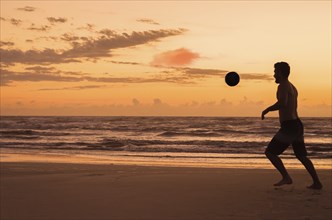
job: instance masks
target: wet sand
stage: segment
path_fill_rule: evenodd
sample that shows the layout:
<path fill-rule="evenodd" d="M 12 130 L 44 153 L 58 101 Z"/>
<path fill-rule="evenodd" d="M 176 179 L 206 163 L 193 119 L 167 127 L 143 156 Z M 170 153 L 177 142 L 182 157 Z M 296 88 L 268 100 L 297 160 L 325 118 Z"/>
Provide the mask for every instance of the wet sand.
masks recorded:
<path fill-rule="evenodd" d="M 1 162 L 1 188 L 0 219 L 25 219 L 30 220 L 43 219 L 87 219 L 91 220 L 108 219 L 149 219 L 153 220 L 164 219 L 200 219 L 204 220 L 215 219 L 308 219 L 332 219 L 332 170 L 317 170 L 324 185 L 323 190 L 310 190 L 305 188 L 312 183 L 310 177 L 304 169 L 295 169 L 289 171 L 293 178 L 294 184 L 276 188 L 272 185 L 280 179 L 279 174 L 273 169 L 208 168 L 145 166 L 102 164 L 96 164 L 29 162 Z"/>

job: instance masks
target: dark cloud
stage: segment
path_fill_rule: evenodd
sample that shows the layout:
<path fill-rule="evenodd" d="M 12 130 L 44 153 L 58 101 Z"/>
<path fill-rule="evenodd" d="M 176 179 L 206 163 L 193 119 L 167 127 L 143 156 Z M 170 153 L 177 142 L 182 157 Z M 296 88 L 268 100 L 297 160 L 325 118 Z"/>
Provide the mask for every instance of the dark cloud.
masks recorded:
<path fill-rule="evenodd" d="M 57 17 L 59 18 L 51 17 L 47 17 L 47 20 L 53 25 L 56 23 L 66 23 L 67 22 L 67 18 Z"/>
<path fill-rule="evenodd" d="M 43 37 L 39 37 L 34 40 L 38 40 L 42 39 L 48 41 L 53 41 L 51 42 L 58 41 L 59 41 L 59 38 L 54 36 L 41 36 Z"/>
<path fill-rule="evenodd" d="M 131 100 L 133 101 L 132 102 L 134 106 L 136 106 L 140 105 L 140 101 L 135 98 Z"/>
<path fill-rule="evenodd" d="M 209 77 L 225 77 L 225 75 L 229 72 L 228 70 L 214 69 L 191 68 L 187 67 L 182 67 L 184 68 L 178 67 L 171 67 L 167 70 L 160 72 L 166 75 L 170 75 L 180 73 L 192 80 L 197 79 Z M 272 78 L 270 74 L 255 73 L 241 73 L 240 76 L 241 80 L 272 80 Z M 164 68 L 166 68 L 162 66 L 158 67 Z"/>
<path fill-rule="evenodd" d="M 106 62 L 117 64 L 132 65 L 144 65 L 142 63 L 132 62 L 117 61 L 108 61 Z"/>
<path fill-rule="evenodd" d="M 194 78 L 199 77 L 197 78 L 212 76 L 221 76 L 223 77 L 228 72 L 227 70 L 215 69 L 207 69 L 195 68 L 191 68 L 185 67 L 187 68 L 175 68 L 175 69 L 184 73 L 189 76 Z"/>
<path fill-rule="evenodd" d="M 166 73 L 161 73 L 161 74 L 149 77 L 100 77 L 90 76 L 92 75 L 87 73 L 77 72 L 61 71 L 53 67 L 47 66 L 38 66 L 31 66 L 24 69 L 27 71 L 21 72 L 17 72 L 11 71 L 4 69 L 1 72 L 1 81 L 2 85 L 9 85 L 14 82 L 23 81 L 30 81 L 35 82 L 44 81 L 67 82 L 84 82 L 113 83 L 160 83 L 189 84 L 195 84 L 198 79 L 209 77 L 223 77 L 227 71 L 223 70 L 211 69 L 185 68 L 175 68 L 176 72 Z M 245 80 L 270 80 L 271 77 L 269 75 L 259 74 L 252 74 L 241 74 L 241 77 Z"/>
<path fill-rule="evenodd" d="M 78 58 L 91 58 L 98 59 L 104 57 L 108 57 L 113 56 L 109 53 L 114 49 L 125 48 L 144 44 L 157 41 L 166 37 L 180 35 L 187 31 L 184 29 L 163 29 L 159 30 L 154 30 L 139 32 L 133 32 L 130 34 L 125 33 L 112 36 L 111 38 L 104 35 L 96 38 L 78 38 L 72 35 L 63 35 L 62 40 L 70 42 L 72 47 L 68 50 L 56 51 L 54 49 L 34 50 L 23 51 L 21 50 L 0 49 L 2 59 L 1 63 L 15 63 L 38 64 L 66 63 L 71 62 L 79 62 Z M 42 30 L 46 30 L 49 28 L 42 28 Z M 80 39 L 80 42 L 75 40 Z"/>
<path fill-rule="evenodd" d="M 1 86 L 8 86 L 14 82 L 21 82 L 25 81 L 36 82 L 46 81 L 63 82 L 87 82 L 110 83 L 166 83 L 187 84 L 192 82 L 185 77 L 165 77 L 157 76 L 148 78 L 130 77 L 98 77 L 88 76 L 92 74 L 89 74 L 80 72 L 76 72 L 60 71 L 53 67 L 37 66 L 32 66 L 25 69 L 27 71 L 20 72 L 12 71 L 5 69 L 1 69 Z"/>
<path fill-rule="evenodd" d="M 79 60 L 71 58 L 64 56 L 60 53 L 56 52 L 54 49 L 34 50 L 23 51 L 16 49 L 0 49 L 1 61 L 1 63 L 14 63 L 35 64 L 48 64 L 63 63 L 76 62 L 80 62 Z"/>
<path fill-rule="evenodd" d="M 22 20 L 13 18 L 9 19 L 10 18 L 5 19 L 7 18 L 0 17 L 0 20 L 3 21 L 10 22 L 12 25 L 17 26 L 21 25 L 22 24 Z"/>
<path fill-rule="evenodd" d="M 55 88 L 46 88 L 40 89 L 37 91 L 47 91 L 64 90 L 77 90 L 94 89 L 103 88 L 107 86 L 105 85 L 89 85 L 85 86 L 75 86 L 71 87 Z"/>
<path fill-rule="evenodd" d="M 68 50 L 63 53 L 66 57 L 93 57 L 98 58 L 103 57 L 107 57 L 112 56 L 109 54 L 110 50 L 135 46 L 157 41 L 162 38 L 184 34 L 183 33 L 187 30 L 183 29 L 169 29 L 167 30 L 163 29 L 160 30 L 154 30 L 139 32 L 133 32 L 130 34 L 127 33 L 119 34 L 110 37 L 104 36 L 99 37 L 96 39 L 87 39 L 87 41 L 81 43 L 75 42 L 72 49 Z"/>
<path fill-rule="evenodd" d="M 17 10 L 28 12 L 32 12 L 36 10 L 36 8 L 31 6 L 26 6 L 22 8 L 17 8 Z"/>
<path fill-rule="evenodd" d="M 21 20 L 12 18 L 12 19 L 9 20 L 12 25 L 18 26 L 23 22 Z"/>
<path fill-rule="evenodd" d="M 30 24 L 32 25 L 28 28 L 26 29 L 34 31 L 46 32 L 50 30 L 51 28 L 51 26 L 45 25 L 37 26 L 34 24 Z"/>
<path fill-rule="evenodd" d="M 24 68 L 27 70 L 32 71 L 39 73 L 44 72 L 53 72 L 57 69 L 55 67 L 51 67 L 35 66 L 33 66 L 31 67 Z"/>
<path fill-rule="evenodd" d="M 141 18 L 143 19 L 137 19 L 136 21 L 143 23 L 151 24 L 155 25 L 159 25 L 161 24 L 151 19 Z"/>
<path fill-rule="evenodd" d="M 251 73 L 243 73 L 245 74 L 240 74 L 241 79 L 250 80 L 271 80 L 274 78 L 270 75 L 272 74 L 267 74 Z"/>
<path fill-rule="evenodd" d="M 13 46 L 15 45 L 13 44 L 15 43 L 11 42 L 0 41 L 0 47 L 6 46 L 10 46 L 8 47 Z"/>
<path fill-rule="evenodd" d="M 85 26 L 79 27 L 76 29 L 81 30 L 86 30 L 91 32 L 95 32 L 95 25 L 87 23 Z"/>
<path fill-rule="evenodd" d="M 64 34 L 59 38 L 63 41 L 72 42 L 74 42 L 81 39 L 80 37 L 76 36 L 71 33 L 66 33 Z"/>
<path fill-rule="evenodd" d="M 103 29 L 99 31 L 98 32 L 98 33 L 104 35 L 108 37 L 116 36 L 117 34 L 114 30 L 108 29 Z"/>
<path fill-rule="evenodd" d="M 62 74 L 52 72 L 46 73 L 37 72 L 33 71 L 25 72 L 18 72 L 10 71 L 5 69 L 1 69 L 1 85 L 3 86 L 7 86 L 14 82 L 23 81 L 37 82 L 44 81 L 52 81 L 69 82 L 73 82 L 77 81 L 77 77 L 65 76 L 60 75 Z"/>

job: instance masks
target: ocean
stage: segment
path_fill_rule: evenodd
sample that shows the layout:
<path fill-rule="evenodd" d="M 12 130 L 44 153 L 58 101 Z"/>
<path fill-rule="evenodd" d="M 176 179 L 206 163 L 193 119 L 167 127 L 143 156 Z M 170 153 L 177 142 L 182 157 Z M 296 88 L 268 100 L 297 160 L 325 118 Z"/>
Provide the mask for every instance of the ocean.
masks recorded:
<path fill-rule="evenodd" d="M 0 151 L 5 152 L 31 152 L 95 157 L 96 160 L 120 161 L 134 163 L 152 163 L 173 165 L 190 164 L 194 166 L 203 166 L 236 165 L 242 167 L 271 166 L 269 162 L 265 157 L 264 151 L 268 143 L 279 128 L 278 118 L 268 118 L 264 120 L 252 117 L 28 117 L 22 116 L 18 117 L 2 116 L 0 131 L 1 136 L 0 143 Z M 309 157 L 321 168 L 332 168 L 332 118 L 301 118 L 305 129 L 305 140 Z M 295 159 L 291 146 L 281 155 L 287 165 L 297 168 L 301 164 Z"/>

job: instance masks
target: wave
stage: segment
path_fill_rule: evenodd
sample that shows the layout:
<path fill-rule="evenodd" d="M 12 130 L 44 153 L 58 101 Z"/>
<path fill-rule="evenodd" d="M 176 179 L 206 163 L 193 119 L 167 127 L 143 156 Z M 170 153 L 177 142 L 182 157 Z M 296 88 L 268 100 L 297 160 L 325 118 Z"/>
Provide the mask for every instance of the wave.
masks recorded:
<path fill-rule="evenodd" d="M 47 141 L 25 140 L 8 141 L 0 140 L 0 148 L 24 149 L 57 150 L 103 151 L 142 152 L 164 152 L 191 153 L 212 153 L 235 154 L 239 155 L 244 154 L 263 154 L 268 142 L 260 141 L 232 141 L 210 140 L 155 140 L 113 138 L 103 138 L 98 141 L 57 141 L 51 142 Z M 332 145 L 329 143 L 309 143 L 307 146 L 309 156 L 320 158 L 332 158 Z M 283 155 L 287 155 L 294 156 L 290 146 L 284 153 Z"/>
<path fill-rule="evenodd" d="M 206 131 L 207 130 L 203 130 L 199 131 L 183 132 L 169 131 L 163 132 L 157 135 L 159 136 L 170 137 L 181 136 L 185 136 L 202 137 L 215 137 L 222 136 L 222 134 L 214 132 Z"/>
<path fill-rule="evenodd" d="M 64 132 L 46 131 L 26 130 L 3 130 L 5 131 L 0 131 L 0 136 L 3 138 L 9 138 L 16 139 L 14 138 L 21 139 L 37 139 L 42 136 L 53 136 L 51 137 L 58 136 L 67 136 L 72 134 L 68 132 Z"/>
<path fill-rule="evenodd" d="M 280 127 L 277 118 L 262 122 L 257 118 L 224 118 L 202 117 L 1 117 L 0 148 L 51 149 L 91 151 L 90 150 L 112 151 L 153 152 L 186 152 L 251 154 L 264 152 L 265 147 Z M 329 138 L 332 136 L 330 119 L 304 119 L 307 150 L 312 155 L 332 157 L 332 145 Z M 292 154 L 291 146 L 286 153 Z"/>

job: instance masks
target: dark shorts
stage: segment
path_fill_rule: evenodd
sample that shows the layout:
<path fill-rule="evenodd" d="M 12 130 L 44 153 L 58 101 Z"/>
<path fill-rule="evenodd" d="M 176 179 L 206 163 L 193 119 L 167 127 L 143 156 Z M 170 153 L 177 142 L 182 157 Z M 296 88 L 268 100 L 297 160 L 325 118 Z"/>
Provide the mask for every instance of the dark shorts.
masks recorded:
<path fill-rule="evenodd" d="M 281 127 L 277 133 L 275 135 L 269 144 L 266 150 L 267 151 L 273 154 L 278 155 L 282 154 L 291 144 L 293 148 L 293 150 L 296 156 L 307 156 L 307 153 L 304 141 L 304 132 L 303 125 L 300 119 L 293 119 L 295 120 L 291 120 L 285 121 L 281 123 Z"/>

